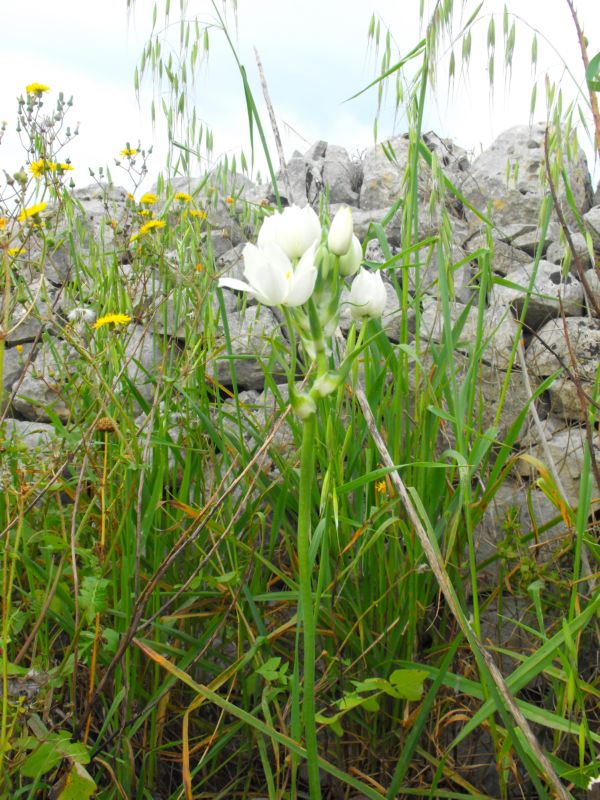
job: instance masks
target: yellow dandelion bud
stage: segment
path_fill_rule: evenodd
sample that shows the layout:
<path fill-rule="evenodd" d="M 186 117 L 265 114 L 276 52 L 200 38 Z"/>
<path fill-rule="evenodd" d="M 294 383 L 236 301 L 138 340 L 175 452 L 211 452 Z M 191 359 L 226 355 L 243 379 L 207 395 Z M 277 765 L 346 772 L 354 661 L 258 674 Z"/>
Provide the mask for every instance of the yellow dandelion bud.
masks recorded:
<path fill-rule="evenodd" d="M 183 192 L 179 192 L 175 193 L 174 198 L 176 201 L 188 203 L 191 202 L 192 198 L 190 194 Z"/>
<path fill-rule="evenodd" d="M 205 211 L 197 209 L 190 209 L 188 213 L 189 213 L 190 216 L 204 220 L 207 218 L 207 214 Z"/>
<path fill-rule="evenodd" d="M 8 224 L 9 221 L 8 218 L 4 217 L 0 217 L 0 229 L 1 229 L 5 228 Z"/>
<path fill-rule="evenodd" d="M 124 149 L 120 151 L 120 155 L 126 157 L 132 157 L 136 155 L 138 151 L 136 150 L 138 149 L 130 148 L 124 148 Z"/>
<path fill-rule="evenodd" d="M 153 193 L 144 193 L 140 199 L 140 204 L 146 204 L 150 205 L 156 203 L 158 199 L 157 195 Z"/>
<path fill-rule="evenodd" d="M 28 219 L 34 217 L 44 210 L 47 206 L 46 202 L 42 202 L 32 206 L 28 208 L 24 208 L 17 218 L 18 222 L 24 222 Z"/>
<path fill-rule="evenodd" d="M 230 205 L 234 204 L 235 200 L 232 196 L 228 196 L 225 198 L 225 202 L 229 205 Z"/>
<path fill-rule="evenodd" d="M 23 345 L 21 344 L 17 344 L 16 347 L 17 352 L 20 354 L 22 354 L 23 350 Z"/>
<path fill-rule="evenodd" d="M 98 329 L 109 324 L 120 325 L 126 325 L 133 319 L 128 315 L 117 313 L 112 313 L 101 317 L 96 320 L 92 327 Z"/>
<path fill-rule="evenodd" d="M 33 94 L 40 95 L 50 89 L 50 87 L 46 85 L 39 83 L 34 82 L 26 86 L 26 94 Z"/>

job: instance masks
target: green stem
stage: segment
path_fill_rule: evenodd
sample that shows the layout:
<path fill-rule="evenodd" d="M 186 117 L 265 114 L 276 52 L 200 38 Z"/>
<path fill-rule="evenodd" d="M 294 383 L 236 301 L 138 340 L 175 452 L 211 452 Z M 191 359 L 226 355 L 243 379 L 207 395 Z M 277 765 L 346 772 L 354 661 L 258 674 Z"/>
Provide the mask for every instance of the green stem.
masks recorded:
<path fill-rule="evenodd" d="M 309 795 L 312 800 L 320 800 L 321 796 L 319 775 L 317 737 L 316 733 L 314 688 L 315 680 L 315 619 L 311 586 L 311 569 L 309 553 L 311 525 L 311 501 L 315 475 L 315 450 L 316 414 L 304 420 L 303 428 L 299 498 L 298 533 L 298 554 L 300 585 L 301 615 L 298 615 L 302 625 L 304 660 L 304 676 L 302 717 L 305 737 L 309 783 Z"/>

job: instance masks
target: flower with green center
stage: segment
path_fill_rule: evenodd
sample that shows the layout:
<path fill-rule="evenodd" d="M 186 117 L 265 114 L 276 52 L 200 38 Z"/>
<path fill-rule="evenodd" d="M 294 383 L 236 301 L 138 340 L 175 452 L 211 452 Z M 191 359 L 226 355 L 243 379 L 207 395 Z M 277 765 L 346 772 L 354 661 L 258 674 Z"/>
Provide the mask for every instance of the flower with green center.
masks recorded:
<path fill-rule="evenodd" d="M 31 218 L 34 218 L 48 206 L 45 202 L 41 202 L 35 205 L 23 209 L 17 218 L 18 222 L 24 222 Z"/>
<path fill-rule="evenodd" d="M 249 293 L 257 298 L 259 302 L 267 306 L 283 305 L 293 307 L 303 305 L 312 294 L 317 277 L 317 270 L 315 264 L 316 242 L 309 246 L 295 267 L 284 251 L 276 244 L 268 242 L 264 247 L 258 247 L 252 244 L 247 244 L 244 249 L 244 273 L 248 283 L 232 278 L 223 278 L 219 280 L 219 286 Z"/>
<path fill-rule="evenodd" d="M 97 319 L 93 326 L 95 330 L 110 324 L 119 325 L 125 325 L 131 322 L 132 318 L 126 314 L 116 313 L 111 313 Z"/>
<path fill-rule="evenodd" d="M 34 94 L 41 97 L 41 94 L 49 90 L 51 88 L 49 86 L 39 83 L 34 82 L 26 86 L 26 94 Z"/>
<path fill-rule="evenodd" d="M 308 249 L 311 245 L 319 240 L 321 236 L 321 228 L 318 216 L 309 205 L 303 208 L 293 205 L 280 212 L 265 218 L 260 230 L 257 243 L 259 247 L 264 249 L 267 244 L 274 244 L 281 248 L 289 259 L 300 258 Z"/>
<path fill-rule="evenodd" d="M 382 315 L 387 299 L 387 293 L 380 272 L 369 272 L 362 267 L 354 280 L 350 291 L 349 302 L 351 306 L 351 313 L 354 320 L 360 320 L 364 318 L 378 318 Z"/>

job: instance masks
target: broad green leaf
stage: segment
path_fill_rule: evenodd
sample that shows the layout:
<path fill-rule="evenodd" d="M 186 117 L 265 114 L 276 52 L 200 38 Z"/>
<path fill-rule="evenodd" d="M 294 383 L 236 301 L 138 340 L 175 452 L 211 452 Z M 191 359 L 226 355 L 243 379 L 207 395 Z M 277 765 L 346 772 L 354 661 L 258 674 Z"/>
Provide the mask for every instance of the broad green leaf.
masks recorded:
<path fill-rule="evenodd" d="M 94 794 L 97 788 L 96 784 L 88 772 L 82 764 L 75 762 L 72 766 L 62 789 L 58 795 L 58 800 L 86 800 Z"/>

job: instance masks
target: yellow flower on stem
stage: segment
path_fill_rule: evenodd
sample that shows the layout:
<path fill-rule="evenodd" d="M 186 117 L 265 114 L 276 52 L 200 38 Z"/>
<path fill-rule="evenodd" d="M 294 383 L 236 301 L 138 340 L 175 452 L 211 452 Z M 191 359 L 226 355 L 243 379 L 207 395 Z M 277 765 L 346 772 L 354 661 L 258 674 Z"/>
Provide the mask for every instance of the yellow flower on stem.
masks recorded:
<path fill-rule="evenodd" d="M 144 193 L 140 199 L 140 204 L 146 204 L 150 205 L 156 203 L 158 199 L 157 195 L 153 193 Z"/>
<path fill-rule="evenodd" d="M 192 198 L 190 194 L 183 192 L 179 192 L 175 193 L 174 198 L 176 201 L 188 203 L 191 202 Z"/>
<path fill-rule="evenodd" d="M 1 229 L 5 228 L 8 224 L 9 221 L 8 218 L 4 217 L 0 217 L 0 229 Z"/>
<path fill-rule="evenodd" d="M 18 255 L 23 251 L 23 247 L 14 247 L 9 249 L 8 248 L 7 253 L 9 257 L 14 257 Z"/>
<path fill-rule="evenodd" d="M 380 480 L 375 483 L 375 490 L 378 495 L 382 495 L 387 493 L 387 484 L 385 480 Z"/>
<path fill-rule="evenodd" d="M 24 222 L 29 219 L 35 217 L 47 207 L 47 205 L 45 202 L 41 202 L 32 206 L 28 208 L 24 208 L 17 218 L 18 222 Z"/>
<path fill-rule="evenodd" d="M 164 228 L 166 224 L 165 221 L 153 219 L 142 225 L 137 233 L 132 236 L 130 241 L 134 241 L 136 239 L 140 236 L 150 232 L 156 230 Z"/>
<path fill-rule="evenodd" d="M 234 204 L 235 200 L 232 196 L 228 196 L 225 198 L 225 202 L 229 205 L 230 205 Z"/>
<path fill-rule="evenodd" d="M 190 216 L 201 219 L 203 220 L 207 218 L 207 214 L 205 211 L 197 209 L 190 209 L 188 213 L 189 213 Z"/>
<path fill-rule="evenodd" d="M 101 317 L 96 320 L 92 327 L 98 329 L 110 324 L 119 325 L 126 325 L 133 319 L 128 315 L 117 313 L 112 313 Z"/>
<path fill-rule="evenodd" d="M 120 151 L 120 155 L 126 157 L 132 157 L 136 155 L 138 151 L 136 150 L 138 149 L 130 148 L 124 148 L 124 149 Z"/>
<path fill-rule="evenodd" d="M 202 263 L 197 263 L 196 266 L 196 271 L 199 272 L 203 271 L 204 267 Z"/>
<path fill-rule="evenodd" d="M 46 85 L 39 83 L 34 82 L 26 86 L 26 94 L 35 94 L 39 96 L 50 89 L 50 87 Z"/>
<path fill-rule="evenodd" d="M 144 217 L 151 216 L 153 212 L 149 209 L 142 209 L 138 211 L 139 215 Z"/>
<path fill-rule="evenodd" d="M 74 168 L 71 164 L 67 163 L 59 163 L 58 166 L 59 169 L 64 172 L 67 171 L 72 171 L 75 169 Z"/>

